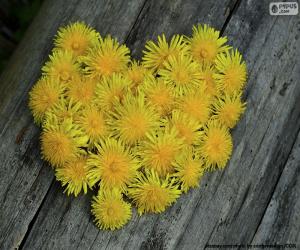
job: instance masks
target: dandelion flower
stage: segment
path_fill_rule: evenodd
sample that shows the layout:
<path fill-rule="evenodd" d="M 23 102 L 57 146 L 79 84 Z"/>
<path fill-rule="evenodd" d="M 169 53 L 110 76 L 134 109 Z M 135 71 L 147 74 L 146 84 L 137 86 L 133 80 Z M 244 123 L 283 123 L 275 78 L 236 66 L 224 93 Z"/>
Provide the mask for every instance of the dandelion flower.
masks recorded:
<path fill-rule="evenodd" d="M 89 138 L 89 142 L 91 146 L 92 145 L 97 142 L 98 142 L 106 136 L 108 132 L 108 130 L 104 115 L 104 114 L 95 107 L 91 106 L 84 108 L 83 112 L 82 110 L 82 115 L 78 123 L 85 133 Z"/>
<path fill-rule="evenodd" d="M 174 108 L 175 104 L 175 96 L 173 93 L 173 88 L 163 80 L 162 79 L 148 78 L 141 87 L 142 91 L 144 92 L 148 102 L 155 108 L 160 115 L 164 116 L 170 113 L 173 108 Z"/>
<path fill-rule="evenodd" d="M 174 86 L 174 90 L 176 94 L 181 95 L 185 94 L 189 90 L 197 86 L 201 83 L 199 70 L 200 66 L 197 62 L 192 61 L 192 57 L 181 54 L 176 57 L 170 55 L 169 59 L 164 63 L 164 69 L 159 69 L 158 73 L 164 80 L 168 82 Z"/>
<path fill-rule="evenodd" d="M 68 83 L 79 77 L 80 73 L 80 68 L 75 59 L 75 58 L 71 52 L 58 50 L 60 51 L 54 51 L 52 55 L 49 56 L 50 60 L 47 62 L 45 64 L 42 68 L 43 74 L 44 75 L 57 79 L 63 83 Z"/>
<path fill-rule="evenodd" d="M 56 47 L 55 49 L 60 49 L 65 50 L 71 52 L 76 56 L 85 55 L 89 47 L 94 47 L 100 37 L 99 33 L 94 30 L 86 25 L 82 22 L 75 22 L 59 29 L 55 39 L 54 43 Z"/>
<path fill-rule="evenodd" d="M 207 94 L 213 96 L 211 97 L 216 97 L 220 95 L 220 89 L 219 85 L 217 85 L 215 80 L 214 77 L 216 70 L 214 66 L 210 64 L 209 65 L 205 64 L 203 64 L 201 68 L 200 66 L 200 78 L 205 86 L 206 88 L 206 90 L 205 90 Z"/>
<path fill-rule="evenodd" d="M 73 194 L 74 194 L 76 198 L 83 189 L 84 194 L 86 194 L 89 186 L 91 189 L 91 185 L 87 176 L 88 170 L 89 170 L 89 166 L 87 164 L 87 157 L 85 156 L 81 156 L 76 158 L 75 158 L 67 162 L 61 167 L 56 168 L 56 176 L 57 180 L 62 182 L 62 186 L 65 186 L 65 191 L 68 195 Z"/>
<path fill-rule="evenodd" d="M 204 134 L 203 138 L 202 143 L 199 149 L 199 154 L 204 158 L 205 164 L 207 169 L 224 168 L 226 164 L 229 159 L 232 152 L 232 139 L 228 129 L 216 121 L 211 121 L 207 123 L 204 129 Z"/>
<path fill-rule="evenodd" d="M 113 105 L 116 100 L 119 101 L 123 98 L 124 94 L 127 92 L 130 82 L 128 79 L 123 77 L 122 74 L 115 74 L 115 72 L 112 76 L 108 77 L 103 77 L 103 78 L 97 85 L 95 91 L 95 96 L 94 101 L 97 106 L 104 110 L 112 110 L 114 106 L 115 105 Z"/>
<path fill-rule="evenodd" d="M 65 90 L 65 89 L 64 85 L 59 84 L 56 80 L 45 77 L 42 77 L 33 87 L 29 94 L 29 106 L 32 112 L 34 119 L 37 124 L 41 124 L 44 118 L 45 112 L 53 107 L 60 102 L 61 97 L 62 97 Z"/>
<path fill-rule="evenodd" d="M 242 113 L 244 112 L 245 108 L 245 103 L 241 103 L 241 94 L 238 94 L 230 96 L 225 94 L 226 95 L 222 98 L 218 98 L 218 99 L 213 105 L 213 110 L 215 114 L 215 115 L 212 116 L 212 119 L 215 119 L 221 123 L 229 128 L 233 128 L 237 123 Z"/>
<path fill-rule="evenodd" d="M 50 109 L 45 113 L 45 120 L 47 121 L 49 118 L 49 116 L 53 116 L 53 115 L 57 117 L 59 123 L 61 123 L 65 120 L 67 119 L 71 119 L 75 122 L 78 121 L 82 111 L 82 107 L 80 103 L 74 102 L 71 98 L 70 100 L 60 99 L 61 100 L 57 103 Z"/>
<path fill-rule="evenodd" d="M 190 117 L 186 114 L 181 111 L 177 110 L 174 110 L 171 117 L 168 122 L 169 122 L 170 126 L 175 127 L 178 132 L 178 136 L 183 139 L 186 144 L 190 146 L 191 145 L 195 145 L 199 144 L 202 134 L 203 134 L 201 130 L 203 126 L 202 124 L 195 119 L 194 119 Z"/>
<path fill-rule="evenodd" d="M 87 75 L 93 78 L 100 78 L 103 76 L 110 76 L 114 73 L 117 73 L 125 70 L 130 60 L 129 52 L 130 53 L 128 48 L 124 45 L 120 45 L 117 40 L 112 38 L 111 36 L 107 36 L 107 37 L 103 39 L 101 38 L 94 48 L 90 48 L 86 56 L 81 56 L 80 60 L 85 66 L 84 70 Z"/>
<path fill-rule="evenodd" d="M 95 216 L 95 222 L 97 226 L 101 229 L 107 230 L 107 229 L 111 230 L 115 230 L 120 228 L 124 226 L 130 219 L 132 215 L 131 205 L 123 200 L 120 192 L 115 189 L 111 191 L 106 190 L 102 191 L 100 188 L 99 194 L 95 197 L 93 197 L 91 213 Z"/>
<path fill-rule="evenodd" d="M 211 113 L 211 104 L 212 100 L 210 96 L 202 89 L 204 88 L 200 88 L 196 91 L 190 91 L 186 93 L 186 95 L 181 97 L 178 102 L 178 108 L 182 111 L 187 114 L 194 119 L 203 124 L 208 121 L 209 118 Z"/>
<path fill-rule="evenodd" d="M 202 177 L 204 173 L 203 162 L 199 158 L 194 156 L 193 152 L 190 148 L 186 148 L 176 159 L 174 165 L 176 172 L 174 175 L 178 178 L 181 183 L 181 187 L 182 191 L 186 193 L 190 188 L 194 188 L 199 186 L 199 181 L 201 177 Z"/>
<path fill-rule="evenodd" d="M 91 184 L 93 185 L 101 179 L 101 186 L 106 189 L 111 189 L 115 187 L 123 191 L 126 189 L 126 185 L 130 184 L 136 176 L 139 165 L 138 161 L 133 157 L 129 151 L 121 142 L 111 138 L 107 138 L 106 140 L 101 140 L 100 144 L 96 144 L 97 154 L 91 153 L 89 158 L 88 163 L 92 168 L 89 172 L 88 176 L 91 180 Z"/>
<path fill-rule="evenodd" d="M 159 213 L 163 212 L 169 206 L 180 196 L 181 192 L 178 188 L 178 185 L 174 184 L 175 179 L 171 179 L 168 175 L 165 179 L 161 180 L 156 172 L 152 169 L 152 171 L 146 170 L 144 174 L 140 172 L 139 173 L 135 183 L 130 185 L 128 192 L 129 197 L 133 199 L 138 208 L 138 212 L 140 215 L 146 212 Z"/>
<path fill-rule="evenodd" d="M 127 71 L 124 72 L 125 77 L 131 81 L 131 87 L 133 90 L 135 89 L 143 83 L 145 79 L 151 77 L 152 75 L 151 71 L 150 70 L 145 68 L 143 65 L 139 64 L 140 63 L 136 61 L 132 61 L 130 64 L 130 65 L 127 70 Z"/>
<path fill-rule="evenodd" d="M 112 118 L 109 122 L 112 129 L 112 136 L 119 138 L 124 142 L 130 145 L 132 145 L 145 138 L 146 134 L 154 130 L 159 127 L 159 116 L 151 105 L 145 102 L 144 94 L 138 93 L 137 97 L 129 94 L 125 96 L 122 104 L 118 103 L 116 104 L 114 113 L 112 111 Z"/>
<path fill-rule="evenodd" d="M 88 106 L 92 104 L 92 100 L 94 99 L 95 95 L 95 91 L 97 82 L 93 79 L 89 78 L 78 78 L 71 82 L 73 83 L 67 86 L 67 96 L 69 99 L 73 99 L 74 101 L 79 102 L 84 106 Z"/>
<path fill-rule="evenodd" d="M 192 37 L 188 39 L 189 47 L 190 45 L 190 50 L 192 55 L 195 60 L 201 63 L 213 63 L 215 59 L 218 54 L 229 50 L 229 46 L 225 45 L 227 41 L 227 37 L 219 37 L 220 32 L 209 26 L 205 24 L 203 25 L 193 26 L 193 32 Z"/>
<path fill-rule="evenodd" d="M 147 134 L 147 140 L 144 140 L 141 144 L 140 150 L 138 153 L 142 159 L 141 162 L 143 166 L 148 169 L 154 169 L 158 174 L 158 175 L 163 177 L 174 172 L 173 161 L 174 163 L 175 158 L 180 151 L 183 147 L 183 140 L 178 138 L 177 130 L 173 129 L 166 129 L 163 131 L 159 130 L 157 133 Z"/>
<path fill-rule="evenodd" d="M 247 76 L 246 65 L 242 58 L 241 54 L 236 50 L 233 52 L 228 52 L 225 54 L 220 54 L 216 59 L 215 64 L 218 71 L 214 76 L 216 82 L 226 94 L 233 94 L 236 92 L 240 92 L 244 86 Z"/>
<path fill-rule="evenodd" d="M 164 65 L 165 61 L 170 57 L 168 56 L 173 56 L 176 58 L 180 53 L 187 54 L 188 50 L 188 49 L 184 41 L 183 36 L 179 35 L 174 35 L 171 40 L 169 45 L 164 34 L 161 35 L 163 36 L 158 36 L 158 41 L 156 45 L 153 41 L 148 41 L 145 46 L 146 50 L 142 51 L 144 55 L 142 59 L 144 67 L 151 69 L 152 70 L 156 70 L 164 67 Z"/>
<path fill-rule="evenodd" d="M 71 119 L 67 119 L 60 124 L 55 116 L 53 116 L 48 118 L 44 124 L 44 128 L 41 137 L 41 146 L 42 156 L 46 161 L 50 162 L 53 167 L 62 166 L 67 162 L 77 157 L 85 151 L 81 148 L 87 146 L 87 136 L 85 136 L 78 126 L 73 123 Z"/>

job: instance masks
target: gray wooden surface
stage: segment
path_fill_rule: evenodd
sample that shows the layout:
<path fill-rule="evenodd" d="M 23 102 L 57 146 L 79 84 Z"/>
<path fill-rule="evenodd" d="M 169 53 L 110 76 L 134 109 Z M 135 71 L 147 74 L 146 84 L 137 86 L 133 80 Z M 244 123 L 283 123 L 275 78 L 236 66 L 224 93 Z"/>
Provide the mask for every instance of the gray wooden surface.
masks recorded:
<path fill-rule="evenodd" d="M 11 60 L 7 69 L 0 78 L 0 227 L 0 249 L 28 249 L 204 249 L 206 244 L 277 244 L 294 243 L 300 248 L 300 179 L 299 175 L 300 155 L 300 51 L 299 46 L 300 16 L 269 16 L 268 11 L 270 1 L 190 0 L 133 0 L 129 1 L 103 0 L 76 1 L 46 0 L 43 6 Z M 139 217 L 135 210 L 131 222 L 117 232 L 99 231 L 93 223 L 90 213 L 90 199 L 92 194 L 75 199 L 64 195 L 59 183 L 55 181 L 50 167 L 39 158 L 39 129 L 34 125 L 27 106 L 29 89 L 40 74 L 40 69 L 50 50 L 53 36 L 60 25 L 77 20 L 83 20 L 95 27 L 102 34 L 111 34 L 129 46 L 135 56 L 140 56 L 144 42 L 165 31 L 167 36 L 177 33 L 190 34 L 192 25 L 196 23 L 208 23 L 221 30 L 228 36 L 230 43 L 242 52 L 248 65 L 249 77 L 245 94 L 248 109 L 239 124 L 233 131 L 234 151 L 230 162 L 224 171 L 206 174 L 198 188 L 183 196 L 162 215 L 147 215 Z"/>

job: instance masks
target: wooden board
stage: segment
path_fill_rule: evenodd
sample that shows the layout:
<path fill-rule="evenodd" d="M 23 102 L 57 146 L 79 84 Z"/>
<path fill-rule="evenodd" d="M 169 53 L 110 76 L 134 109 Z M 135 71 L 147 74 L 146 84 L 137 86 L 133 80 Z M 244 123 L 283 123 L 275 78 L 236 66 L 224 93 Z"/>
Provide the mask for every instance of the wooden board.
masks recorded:
<path fill-rule="evenodd" d="M 40 75 L 40 69 L 47 57 L 52 46 L 53 37 L 60 26 L 72 21 L 83 20 L 92 25 L 103 33 L 109 32 L 122 42 L 131 29 L 144 3 L 144 0 L 136 0 L 129 2 L 117 1 L 87 1 L 89 2 L 52 0 L 45 2 L 40 11 L 11 60 L 7 70 L 3 73 L 0 79 L 0 139 L 1 143 L 0 158 L 1 165 L 0 172 L 1 179 L 0 190 L 0 222 L 0 248 L 6 249 L 18 247 L 21 243 L 32 224 L 40 206 L 45 198 L 53 180 L 53 170 L 40 160 L 39 145 L 39 130 L 33 123 L 32 118 L 27 106 L 28 100 L 28 92 Z"/>
<path fill-rule="evenodd" d="M 267 207 L 264 215 L 252 241 L 255 244 L 262 244 L 266 242 L 297 244 L 299 249 L 300 229 L 299 231 L 300 219 L 299 213 L 300 209 L 300 171 L 300 134 L 298 134 L 297 140 L 288 159 L 271 199 Z"/>
<path fill-rule="evenodd" d="M 268 15 L 269 1 L 195 1 L 191 0 L 145 1 L 140 0 L 124 1 L 53 1 L 47 0 L 42 8 L 13 57 L 8 68 L 0 78 L 0 160 L 2 164 L 0 171 L 0 199 L 1 203 L 0 222 L 0 248 L 5 249 L 19 247 L 26 249 L 124 249 L 175 249 L 203 249 L 206 244 L 235 244 L 300 243 L 299 192 L 299 179 L 300 77 L 300 52 L 297 47 L 300 33 L 300 16 L 277 17 Z M 200 187 L 181 197 L 174 205 L 161 215 L 146 215 L 139 217 L 134 210 L 132 222 L 116 232 L 99 231 L 93 223 L 90 213 L 90 201 L 92 194 L 75 199 L 64 195 L 59 183 L 53 181 L 53 173 L 49 166 L 40 160 L 38 139 L 40 131 L 33 124 L 27 105 L 28 91 L 40 73 L 40 69 L 51 47 L 51 40 L 58 26 L 73 20 L 83 20 L 91 24 L 103 34 L 111 33 L 129 46 L 134 56 L 139 57 L 145 41 L 153 38 L 164 31 L 167 36 L 177 33 L 190 34 L 192 25 L 198 22 L 210 24 L 224 31 L 233 46 L 239 49 L 245 57 L 248 67 L 249 77 L 245 95 L 247 102 L 247 110 L 243 118 L 233 132 L 234 142 L 234 152 L 230 162 L 225 170 L 206 174 L 202 180 Z"/>

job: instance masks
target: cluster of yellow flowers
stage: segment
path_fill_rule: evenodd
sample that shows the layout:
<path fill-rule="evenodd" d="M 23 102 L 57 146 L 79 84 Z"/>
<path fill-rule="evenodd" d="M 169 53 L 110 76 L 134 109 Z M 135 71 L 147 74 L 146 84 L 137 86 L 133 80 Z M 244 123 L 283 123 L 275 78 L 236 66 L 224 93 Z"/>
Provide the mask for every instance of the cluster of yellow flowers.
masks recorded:
<path fill-rule="evenodd" d="M 48 60 L 42 68 L 42 75 L 30 92 L 29 105 L 36 123 L 42 127 L 41 140 L 42 157 L 52 165 L 57 179 L 61 182 L 68 194 L 78 195 L 82 190 L 85 194 L 90 188 L 98 191 L 92 202 L 92 213 L 98 226 L 102 229 L 119 229 L 131 219 L 131 204 L 136 206 L 140 215 L 146 212 L 159 213 L 165 211 L 181 194 L 197 186 L 204 172 L 224 168 L 232 153 L 232 139 L 229 130 L 234 127 L 245 109 L 245 104 L 241 100 L 242 91 L 246 81 L 246 66 L 240 53 L 226 44 L 228 38 L 219 36 L 219 31 L 207 25 L 198 25 L 193 27 L 192 36 L 174 35 L 168 42 L 165 35 L 158 36 L 158 41 L 147 41 L 141 62 L 131 59 L 129 49 L 110 36 L 103 37 L 93 29 L 80 22 L 60 28 L 55 38 L 54 47 Z"/>

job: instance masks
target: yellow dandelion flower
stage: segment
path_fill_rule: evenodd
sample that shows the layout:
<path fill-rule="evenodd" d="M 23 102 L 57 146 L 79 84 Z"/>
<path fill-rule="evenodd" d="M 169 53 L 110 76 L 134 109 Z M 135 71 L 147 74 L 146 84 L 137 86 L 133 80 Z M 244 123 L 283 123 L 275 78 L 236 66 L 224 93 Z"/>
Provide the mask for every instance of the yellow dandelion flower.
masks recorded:
<path fill-rule="evenodd" d="M 186 144 L 189 145 L 198 145 L 200 142 L 202 134 L 203 134 L 201 130 L 203 126 L 202 124 L 195 119 L 194 119 L 187 114 L 183 113 L 184 112 L 177 110 L 172 111 L 172 115 L 167 121 L 171 127 L 175 127 L 178 132 L 178 136 L 183 139 Z"/>
<path fill-rule="evenodd" d="M 63 94 L 65 90 L 65 86 L 61 84 L 59 84 L 56 80 L 45 77 L 42 77 L 33 87 L 29 94 L 29 108 L 30 108 L 34 118 L 34 120 L 37 124 L 41 124 L 44 118 L 46 111 L 50 109 L 60 102 L 61 97 L 63 97 Z"/>
<path fill-rule="evenodd" d="M 198 121 L 199 122 L 203 124 L 207 122 L 210 117 L 211 111 L 211 104 L 212 100 L 211 96 L 207 94 L 203 88 L 201 87 L 194 91 L 190 91 L 186 93 L 186 95 L 181 97 L 178 101 L 178 108 L 182 111 Z"/>
<path fill-rule="evenodd" d="M 146 134 L 154 130 L 159 127 L 159 116 L 153 107 L 149 104 L 145 102 L 144 94 L 138 93 L 137 97 L 129 94 L 124 97 L 122 104 L 118 103 L 116 104 L 115 109 L 116 110 L 111 113 L 112 119 L 108 121 L 112 129 L 112 136 L 119 138 L 124 142 L 130 145 L 132 145 L 145 138 Z"/>
<path fill-rule="evenodd" d="M 141 90 L 144 92 L 148 102 L 155 108 L 160 115 L 164 116 L 170 113 L 173 108 L 174 108 L 175 104 L 175 96 L 173 92 L 173 88 L 163 80 L 161 79 L 151 78 L 147 78 L 141 88 Z"/>
<path fill-rule="evenodd" d="M 44 75 L 57 79 L 62 82 L 64 83 L 68 83 L 79 77 L 80 73 L 80 68 L 75 59 L 75 58 L 71 52 L 65 51 L 60 50 L 58 51 L 54 51 L 52 55 L 49 56 L 50 60 L 47 62 L 45 64 L 42 68 L 43 74 Z"/>
<path fill-rule="evenodd" d="M 225 93 L 229 94 L 233 94 L 236 92 L 240 92 L 244 86 L 247 78 L 247 74 L 246 65 L 242 58 L 241 54 L 236 50 L 232 52 L 228 52 L 225 54 L 221 54 L 217 56 L 215 63 L 218 73 L 214 74 L 214 77 L 217 83 Z"/>
<path fill-rule="evenodd" d="M 217 84 L 214 78 L 214 74 L 216 73 L 216 70 L 214 66 L 210 64 L 203 64 L 201 68 L 200 66 L 200 78 L 202 81 L 206 88 L 206 93 L 213 97 L 216 97 L 220 95 L 220 86 L 218 85 Z"/>
<path fill-rule="evenodd" d="M 199 70 L 200 66 L 197 62 L 192 61 L 192 57 L 184 55 L 185 54 L 181 54 L 176 57 L 170 55 L 169 59 L 164 63 L 164 69 L 159 69 L 158 73 L 163 79 L 174 86 L 174 90 L 176 94 L 181 95 L 185 94 L 187 91 L 196 87 L 201 83 L 200 78 L 200 74 Z"/>
<path fill-rule="evenodd" d="M 148 69 L 146 68 L 138 62 L 136 61 L 132 61 L 129 66 L 127 70 L 124 73 L 125 77 L 131 81 L 131 88 L 134 89 L 135 89 L 143 83 L 145 79 L 146 79 L 152 76 L 152 72 Z"/>
<path fill-rule="evenodd" d="M 181 192 L 178 185 L 175 184 L 175 179 L 171 179 L 168 175 L 165 179 L 161 180 L 156 172 L 152 169 L 152 171 L 146 170 L 144 174 L 140 172 L 139 173 L 135 183 L 130 185 L 128 192 L 129 197 L 133 199 L 138 208 L 138 212 L 140 215 L 146 212 L 159 213 L 163 212 L 169 206 L 180 196 Z"/>
<path fill-rule="evenodd" d="M 46 121 L 52 118 L 48 118 L 54 115 L 57 117 L 59 123 L 62 123 L 64 120 L 68 119 L 72 119 L 74 122 L 78 121 L 81 115 L 82 109 L 82 107 L 80 103 L 74 102 L 71 98 L 70 100 L 60 99 L 61 100 L 45 113 L 45 121 Z"/>
<path fill-rule="evenodd" d="M 144 140 L 141 144 L 139 152 L 137 152 L 141 158 L 141 162 L 143 166 L 148 169 L 154 169 L 158 174 L 158 175 L 163 177 L 174 172 L 174 166 L 172 165 L 176 157 L 180 152 L 183 147 L 183 140 L 179 139 L 177 130 L 173 128 L 169 130 L 167 127 L 164 131 L 160 130 L 155 133 L 147 134 L 147 140 Z"/>
<path fill-rule="evenodd" d="M 84 70 L 86 74 L 93 78 L 100 78 L 103 76 L 110 76 L 114 73 L 117 73 L 125 70 L 130 60 L 129 52 L 130 53 L 128 48 L 124 45 L 120 45 L 117 41 L 110 36 L 105 37 L 107 38 L 102 39 L 102 37 L 95 47 L 89 49 L 87 56 L 83 56 L 79 59 L 85 66 Z"/>
<path fill-rule="evenodd" d="M 121 142 L 111 138 L 107 138 L 106 140 L 101 140 L 100 143 L 95 145 L 97 149 L 97 154 L 91 153 L 88 163 L 92 168 L 89 172 L 88 176 L 91 180 L 91 184 L 93 185 L 101 179 L 101 186 L 106 189 L 111 189 L 115 187 L 123 191 L 127 188 L 125 187 L 132 182 L 136 176 L 139 165 L 138 161 L 133 157 L 129 151 Z"/>
<path fill-rule="evenodd" d="M 88 170 L 89 170 L 89 166 L 87 164 L 87 157 L 85 156 L 81 156 L 76 158 L 75 158 L 67 162 L 61 167 L 56 168 L 56 170 L 55 174 L 58 181 L 61 181 L 63 187 L 64 186 L 65 187 L 65 191 L 68 195 L 73 194 L 74 194 L 76 198 L 82 190 L 86 195 L 88 188 L 91 188 L 91 185 L 87 176 Z"/>
<path fill-rule="evenodd" d="M 191 148 L 186 148 L 176 159 L 174 165 L 176 172 L 174 175 L 178 178 L 181 183 L 181 190 L 186 193 L 190 188 L 194 188 L 199 186 L 199 181 L 201 177 L 202 177 L 204 173 L 204 169 L 202 160 L 195 156 L 194 156 L 193 152 Z"/>
<path fill-rule="evenodd" d="M 224 168 L 231 155 L 232 151 L 233 144 L 232 143 L 232 139 L 228 129 L 216 121 L 209 121 L 204 129 L 204 134 L 203 139 L 201 145 L 199 149 L 199 154 L 203 157 L 207 169 Z"/>
<path fill-rule="evenodd" d="M 221 123 L 229 128 L 233 128 L 237 123 L 241 115 L 244 112 L 246 104 L 241 102 L 241 94 L 231 95 L 231 96 L 224 94 L 226 95 L 222 98 L 218 98 L 216 102 L 214 102 L 213 107 L 214 114 L 211 119 L 215 119 Z"/>
<path fill-rule="evenodd" d="M 158 40 L 156 45 L 153 41 L 148 41 L 145 46 L 146 50 L 142 51 L 144 55 L 142 59 L 144 67 L 151 69 L 152 70 L 156 70 L 164 67 L 164 64 L 166 60 L 168 60 L 169 56 L 173 56 L 176 58 L 180 53 L 187 54 L 188 50 L 188 49 L 182 35 L 174 35 L 171 39 L 170 43 L 169 45 L 164 34 L 160 35 L 162 36 L 158 36 Z"/>
<path fill-rule="evenodd" d="M 201 63 L 213 63 L 215 59 L 218 54 L 223 52 L 228 51 L 229 47 L 230 46 L 224 45 L 227 41 L 227 37 L 219 37 L 220 32 L 209 26 L 205 24 L 203 25 L 193 26 L 193 32 L 192 37 L 187 39 L 190 47 L 191 54 L 195 60 Z"/>
<path fill-rule="evenodd" d="M 85 133 L 89 138 L 89 144 L 92 145 L 97 142 L 98 142 L 105 137 L 108 133 L 108 129 L 103 112 L 99 111 L 96 107 L 92 106 L 91 106 L 84 108 L 84 109 L 78 123 Z"/>
<path fill-rule="evenodd" d="M 65 50 L 71 52 L 76 56 L 85 55 L 89 47 L 94 47 L 100 37 L 100 34 L 82 22 L 75 22 L 59 29 L 55 38 L 54 43 L 56 47 L 54 50 L 60 49 Z"/>
<path fill-rule="evenodd" d="M 124 94 L 127 92 L 130 82 L 128 79 L 123 77 L 122 74 L 117 73 L 119 74 L 114 73 L 112 76 L 108 77 L 103 77 L 103 79 L 98 83 L 96 87 L 95 94 L 94 103 L 102 109 L 107 111 L 108 110 L 113 110 L 114 104 L 115 101 L 119 101 L 123 99 Z"/>
<path fill-rule="evenodd" d="M 131 207 L 130 203 L 125 202 L 122 197 L 121 193 L 115 189 L 111 191 L 106 190 L 102 191 L 100 188 L 99 194 L 95 197 L 93 197 L 91 213 L 95 216 L 95 222 L 97 226 L 101 229 L 108 230 L 115 230 L 120 228 L 124 226 L 130 219 L 132 215 Z"/>
<path fill-rule="evenodd" d="M 93 79 L 89 78 L 78 78 L 73 80 L 72 83 L 67 86 L 67 98 L 72 99 L 77 102 L 79 102 L 84 106 L 88 106 L 92 104 L 92 100 L 94 99 L 95 95 L 95 91 L 97 83 L 98 82 Z"/>
<path fill-rule="evenodd" d="M 41 135 L 41 146 L 42 156 L 46 161 L 50 162 L 53 167 L 60 166 L 64 165 L 67 162 L 77 157 L 82 153 L 84 153 L 82 147 L 86 147 L 88 138 L 83 133 L 78 126 L 73 123 L 71 119 L 68 119 L 59 124 L 57 117 L 53 116 L 45 121 L 43 131 Z"/>

